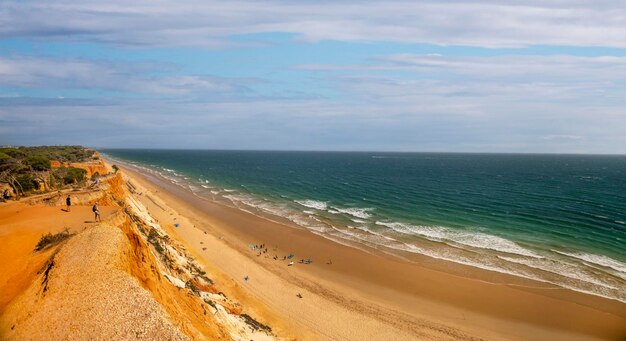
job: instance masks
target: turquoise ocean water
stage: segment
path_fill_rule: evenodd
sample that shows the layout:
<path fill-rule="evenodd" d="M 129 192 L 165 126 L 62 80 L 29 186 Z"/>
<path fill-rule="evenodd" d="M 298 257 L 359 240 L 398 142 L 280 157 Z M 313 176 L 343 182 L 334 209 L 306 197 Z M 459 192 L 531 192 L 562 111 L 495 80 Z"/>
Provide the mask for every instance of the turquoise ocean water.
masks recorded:
<path fill-rule="evenodd" d="M 323 236 L 348 245 L 365 245 L 398 255 L 413 253 L 556 284 L 568 288 L 626 302 L 626 156 L 536 155 L 413 153 L 285 152 L 235 151 L 130 150 L 103 150 L 105 155 L 159 174 L 202 197 L 222 202 L 268 218 L 281 217 Z"/>

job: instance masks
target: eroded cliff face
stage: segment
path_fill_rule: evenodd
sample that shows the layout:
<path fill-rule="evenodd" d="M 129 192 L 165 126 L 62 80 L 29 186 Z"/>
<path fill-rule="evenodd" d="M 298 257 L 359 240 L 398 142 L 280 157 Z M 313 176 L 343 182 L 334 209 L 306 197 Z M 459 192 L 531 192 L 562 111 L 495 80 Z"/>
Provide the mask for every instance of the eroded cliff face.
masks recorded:
<path fill-rule="evenodd" d="M 128 192 L 132 189 L 120 172 L 102 177 L 101 183 L 77 191 L 47 194 L 29 199 L 30 205 L 44 205 L 63 206 L 65 196 L 70 193 L 74 205 L 90 205 L 97 201 L 102 206 L 112 206 L 118 208 L 103 222 L 91 225 L 56 247 L 26 290 L 10 302 L 0 318 L 0 336 L 4 339 L 204 339 L 265 340 L 278 338 L 269 327 L 244 313 L 244 307 L 226 297 L 204 269 L 186 250 L 184 246 L 169 236 L 151 216 L 148 210 Z"/>
<path fill-rule="evenodd" d="M 71 167 L 83 169 L 87 172 L 86 175 L 89 179 L 93 174 L 97 173 L 101 175 L 109 173 L 108 169 L 101 159 L 98 159 L 91 162 L 77 163 L 72 163 L 62 162 L 51 160 L 51 167 L 55 168 L 64 167 Z"/>

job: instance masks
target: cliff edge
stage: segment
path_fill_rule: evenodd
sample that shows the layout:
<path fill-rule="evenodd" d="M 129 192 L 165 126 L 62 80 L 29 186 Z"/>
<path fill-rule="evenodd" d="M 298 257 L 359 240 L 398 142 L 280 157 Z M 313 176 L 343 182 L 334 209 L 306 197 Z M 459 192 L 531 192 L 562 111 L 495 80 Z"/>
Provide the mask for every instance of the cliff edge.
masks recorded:
<path fill-rule="evenodd" d="M 6 256 L 14 257 L 10 267 L 0 272 L 0 291 L 4 291 L 0 306 L 0 339 L 22 340 L 27 339 L 169 339 L 173 340 L 200 339 L 266 340 L 279 338 L 271 328 L 253 318 L 241 305 L 225 296 L 199 263 L 186 250 L 184 245 L 170 237 L 150 215 L 149 211 L 128 192 L 134 190 L 121 172 L 102 175 L 100 183 L 79 189 L 43 194 L 13 203 L 3 203 L 0 207 L 0 245 L 11 245 Z M 44 232 L 63 233 L 64 240 L 35 250 L 35 240 Z M 92 221 L 91 205 L 96 202 L 100 204 L 103 215 L 103 222 Z M 66 194 L 73 196 L 72 212 L 62 211 Z M 108 168 L 101 160 L 99 166 L 92 163 L 88 166 L 101 171 Z"/>

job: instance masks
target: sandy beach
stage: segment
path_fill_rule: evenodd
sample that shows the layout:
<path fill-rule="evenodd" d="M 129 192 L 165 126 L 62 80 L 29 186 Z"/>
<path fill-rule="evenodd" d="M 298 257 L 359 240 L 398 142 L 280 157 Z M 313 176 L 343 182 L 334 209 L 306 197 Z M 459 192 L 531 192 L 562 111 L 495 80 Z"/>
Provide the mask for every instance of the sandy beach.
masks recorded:
<path fill-rule="evenodd" d="M 372 250 L 361 250 L 339 244 L 297 227 L 270 221 L 248 213 L 197 197 L 193 193 L 151 174 L 140 173 L 128 167 L 122 168 L 135 190 L 134 196 L 143 203 L 162 226 L 188 246 L 206 267 L 229 278 L 229 291 L 240 301 L 254 306 L 260 315 L 281 328 L 286 334 L 301 339 L 458 339 L 609 339 L 618 340 L 626 337 L 626 305 L 620 302 L 580 293 L 539 282 L 434 260 L 424 257 L 404 260 Z M 268 253 L 250 249 L 251 245 L 264 245 Z M 301 259 L 311 259 L 313 264 L 301 264 Z M 282 260 L 288 254 L 295 254 L 292 260 Z"/>
<path fill-rule="evenodd" d="M 20 200 L 0 203 L 0 256 L 5 260 L 0 270 L 0 336 L 12 339 L 47 337 L 52 339 L 79 338 L 125 338 L 152 339 L 158 336 L 174 339 L 297 340 L 442 340 L 474 339 L 507 340 L 549 339 L 562 340 L 622 340 L 626 335 L 626 305 L 621 302 L 581 293 L 548 284 L 419 256 L 402 258 L 376 250 L 343 245 L 287 222 L 275 221 L 202 198 L 160 176 L 122 165 L 120 172 L 108 172 L 113 168 L 98 161 L 94 163 L 105 174 L 99 183 L 32 195 Z M 39 251 L 34 248 L 43 234 L 69 232 L 67 239 Z M 90 208 L 95 202 L 99 202 L 103 222 L 96 222 Z M 71 213 L 65 210 L 65 197 L 69 194 L 73 199 Z"/>

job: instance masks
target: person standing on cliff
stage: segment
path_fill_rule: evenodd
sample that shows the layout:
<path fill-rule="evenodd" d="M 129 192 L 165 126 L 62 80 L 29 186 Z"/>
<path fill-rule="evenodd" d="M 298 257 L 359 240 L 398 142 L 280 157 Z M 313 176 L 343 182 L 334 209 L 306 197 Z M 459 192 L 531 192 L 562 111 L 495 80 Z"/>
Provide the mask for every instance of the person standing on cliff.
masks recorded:
<path fill-rule="evenodd" d="M 92 208 L 93 213 L 94 211 L 95 218 L 94 218 L 96 222 L 99 221 L 101 221 L 101 219 L 98 207 L 98 203 L 96 202 Z"/>
<path fill-rule="evenodd" d="M 71 199 L 69 194 L 66 199 L 66 204 L 67 208 L 66 211 L 69 212 L 70 212 L 71 206 Z"/>

